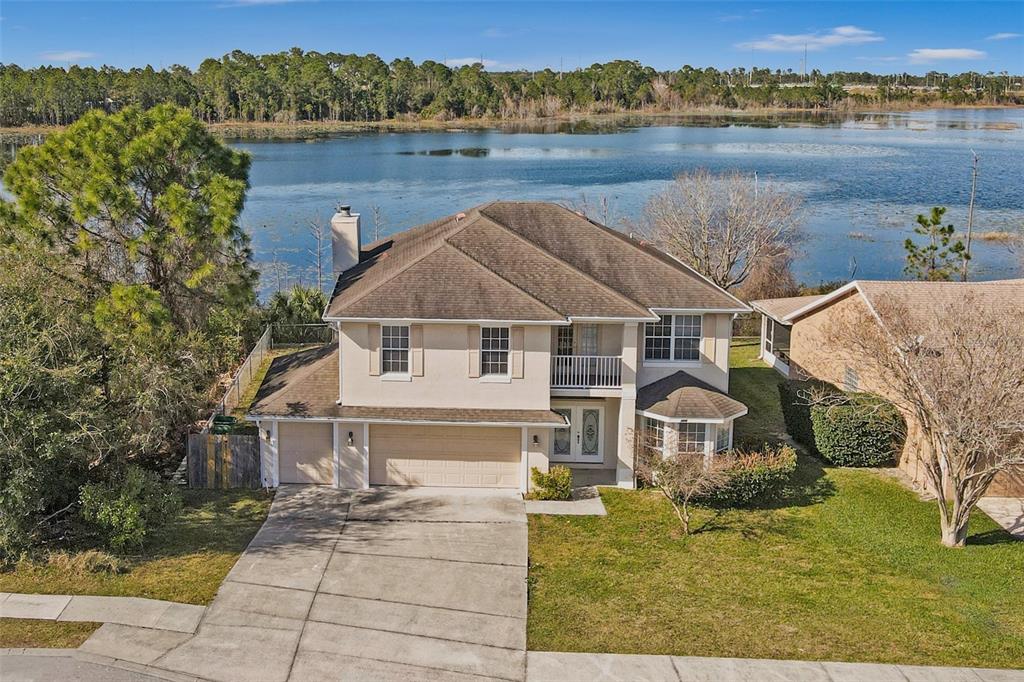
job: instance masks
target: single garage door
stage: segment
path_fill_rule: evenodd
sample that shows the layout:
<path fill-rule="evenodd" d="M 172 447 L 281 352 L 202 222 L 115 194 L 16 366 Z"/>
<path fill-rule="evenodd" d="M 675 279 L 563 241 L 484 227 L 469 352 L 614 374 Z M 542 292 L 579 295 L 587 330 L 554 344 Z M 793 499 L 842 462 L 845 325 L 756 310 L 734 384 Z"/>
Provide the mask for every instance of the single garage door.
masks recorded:
<path fill-rule="evenodd" d="M 380 485 L 411 485 L 477 487 L 519 487 L 521 432 L 519 428 L 391 425 L 370 425 L 370 483 Z"/>
<path fill-rule="evenodd" d="M 278 426 L 278 437 L 279 477 L 281 483 L 298 483 L 329 484 L 333 483 L 333 428 L 331 423 L 317 422 L 282 422 Z"/>

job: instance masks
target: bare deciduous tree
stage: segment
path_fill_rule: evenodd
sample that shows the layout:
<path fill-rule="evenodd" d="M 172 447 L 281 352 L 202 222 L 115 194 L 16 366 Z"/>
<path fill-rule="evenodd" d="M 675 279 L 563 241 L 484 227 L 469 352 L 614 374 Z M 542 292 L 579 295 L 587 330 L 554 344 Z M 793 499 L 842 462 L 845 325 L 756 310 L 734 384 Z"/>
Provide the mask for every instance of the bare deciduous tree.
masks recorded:
<path fill-rule="evenodd" d="M 735 172 L 718 176 L 702 169 L 678 175 L 672 185 L 649 199 L 644 210 L 644 231 L 647 237 L 660 248 L 682 261 L 724 288 L 729 288 L 743 283 L 763 258 L 775 256 L 790 249 L 799 234 L 801 198 L 772 183 L 758 182 L 756 178 Z"/>
<path fill-rule="evenodd" d="M 958 547 L 965 544 L 970 513 L 998 473 L 1024 464 L 1024 313 L 1024 302 L 1013 303 L 997 296 L 991 300 L 970 292 L 952 301 L 915 301 L 912 306 L 903 299 L 888 294 L 873 302 L 873 308 L 836 318 L 825 327 L 827 341 L 849 349 L 880 381 L 877 391 L 896 405 L 908 420 L 908 428 L 939 506 L 942 544 Z"/>
<path fill-rule="evenodd" d="M 695 499 L 708 496 L 725 486 L 729 482 L 728 471 L 730 459 L 723 455 L 708 457 L 702 452 L 679 451 L 667 454 L 657 436 L 646 431 L 637 433 L 635 439 L 635 469 L 637 478 L 646 484 L 658 489 L 671 504 L 686 534 L 690 534 L 690 504 Z"/>
<path fill-rule="evenodd" d="M 308 251 L 313 260 L 316 273 L 316 286 L 318 290 L 322 291 L 323 265 L 323 258 L 326 244 L 330 236 L 330 230 L 324 226 L 323 222 L 317 217 L 309 222 L 308 230 L 314 241 L 314 248 Z"/>

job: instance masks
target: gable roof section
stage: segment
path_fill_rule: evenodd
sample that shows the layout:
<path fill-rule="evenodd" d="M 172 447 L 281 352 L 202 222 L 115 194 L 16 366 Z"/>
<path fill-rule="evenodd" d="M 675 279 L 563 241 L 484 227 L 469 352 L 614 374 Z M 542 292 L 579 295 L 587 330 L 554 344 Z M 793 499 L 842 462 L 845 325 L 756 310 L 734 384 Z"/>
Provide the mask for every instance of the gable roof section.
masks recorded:
<path fill-rule="evenodd" d="M 642 244 L 617 231 L 589 220 L 558 204 L 535 202 L 496 202 L 479 208 L 482 213 L 496 222 L 513 231 L 579 270 L 602 282 L 635 301 L 651 309 L 718 309 L 734 311 L 748 311 L 746 305 L 681 263 L 649 245 Z"/>
<path fill-rule="evenodd" d="M 813 304 L 824 295 L 808 295 L 806 296 L 787 297 L 781 298 L 756 300 L 750 302 L 750 306 L 756 311 L 765 314 L 779 322 L 785 322 L 785 317 L 795 311 Z"/>
<path fill-rule="evenodd" d="M 399 233 L 362 249 L 362 263 L 341 274 L 325 314 L 326 319 L 415 319 L 561 321 L 571 318 L 649 319 L 652 309 L 720 310 L 726 312 L 748 310 L 742 302 L 667 255 L 554 204 L 535 202 L 494 202 Z"/>
<path fill-rule="evenodd" d="M 875 304 L 884 297 L 892 297 L 903 300 L 911 311 L 922 311 L 923 315 L 937 307 L 957 301 L 968 293 L 979 296 L 992 311 L 1019 309 L 1024 305 L 1024 279 L 1012 279 L 971 282 L 893 281 L 855 280 L 825 295 L 817 297 L 803 297 L 809 300 L 806 304 L 789 312 L 779 321 L 791 323 L 849 295 L 860 294 L 876 316 Z"/>

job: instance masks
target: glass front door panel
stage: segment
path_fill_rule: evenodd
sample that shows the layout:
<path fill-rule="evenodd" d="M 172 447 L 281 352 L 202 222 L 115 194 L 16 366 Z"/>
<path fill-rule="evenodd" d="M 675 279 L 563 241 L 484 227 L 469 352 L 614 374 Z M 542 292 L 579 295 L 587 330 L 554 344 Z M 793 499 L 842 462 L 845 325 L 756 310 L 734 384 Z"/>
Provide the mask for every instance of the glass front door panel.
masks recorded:
<path fill-rule="evenodd" d="M 584 462 L 600 462 L 603 455 L 602 441 L 603 437 L 603 409 L 574 405 L 573 407 L 554 407 L 553 411 L 567 418 L 571 424 L 567 427 L 554 428 L 550 456 L 552 461 Z"/>
<path fill-rule="evenodd" d="M 581 430 L 582 439 L 581 446 L 581 456 L 586 459 L 594 459 L 600 457 L 600 435 L 601 437 L 599 411 L 595 409 L 582 409 Z"/>
<path fill-rule="evenodd" d="M 552 458 L 565 459 L 570 459 L 572 455 L 572 441 L 571 426 L 560 428 L 555 428 L 553 437 L 552 448 Z M 555 408 L 553 411 L 565 417 L 572 423 L 572 410 L 569 408 Z"/>

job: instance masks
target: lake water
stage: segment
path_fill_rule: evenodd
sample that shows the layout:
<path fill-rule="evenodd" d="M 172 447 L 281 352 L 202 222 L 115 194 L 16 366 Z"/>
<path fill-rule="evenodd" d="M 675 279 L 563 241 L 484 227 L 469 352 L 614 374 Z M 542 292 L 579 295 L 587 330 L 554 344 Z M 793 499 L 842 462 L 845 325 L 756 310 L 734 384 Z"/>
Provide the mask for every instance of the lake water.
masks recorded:
<path fill-rule="evenodd" d="M 438 132 L 373 132 L 339 135 L 311 141 L 231 142 L 252 154 L 251 185 L 242 222 L 251 231 L 257 261 L 279 263 L 265 273 L 264 288 L 296 280 L 312 282 L 310 220 L 327 222 L 337 203 L 350 203 L 363 217 L 364 240 L 375 231 L 373 207 L 377 207 L 379 235 L 383 236 L 494 199 L 547 200 L 588 207 L 590 216 L 622 229 L 640 217 L 645 199 L 664 187 L 677 172 L 701 167 L 757 173 L 759 180 L 779 182 L 805 197 L 805 236 L 796 265 L 798 279 L 811 283 L 840 278 L 901 278 L 903 241 L 909 234 L 916 214 L 938 205 L 950 208 L 946 218 L 960 228 L 966 227 L 972 148 L 980 157 L 975 232 L 1017 232 L 1024 229 L 1024 109 L 986 109 L 852 115 L 830 119 L 786 118 L 702 118 L 661 121 L 669 125 L 554 126 L 547 130 L 500 129 Z M 974 272 L 979 279 L 1018 276 L 1019 262 L 1002 241 L 976 241 Z"/>

